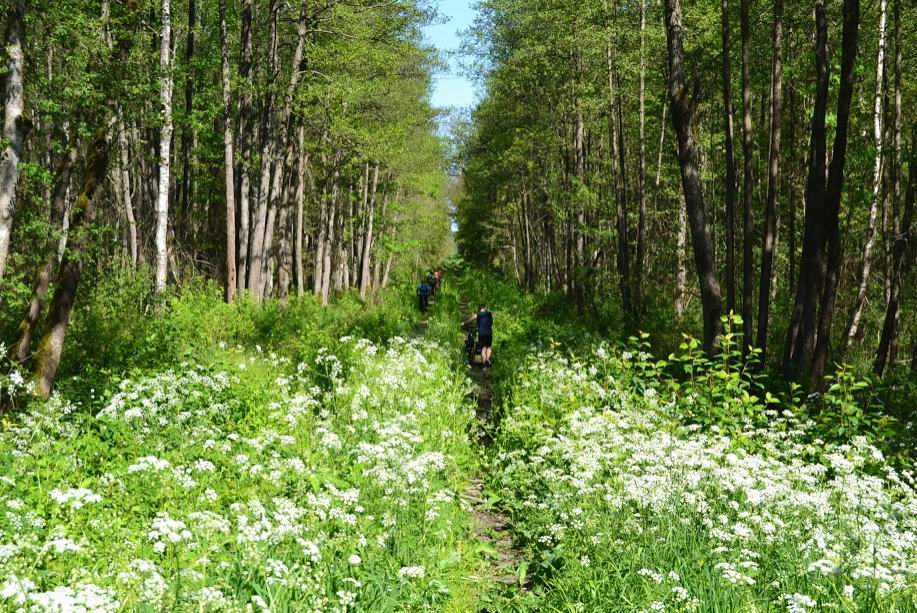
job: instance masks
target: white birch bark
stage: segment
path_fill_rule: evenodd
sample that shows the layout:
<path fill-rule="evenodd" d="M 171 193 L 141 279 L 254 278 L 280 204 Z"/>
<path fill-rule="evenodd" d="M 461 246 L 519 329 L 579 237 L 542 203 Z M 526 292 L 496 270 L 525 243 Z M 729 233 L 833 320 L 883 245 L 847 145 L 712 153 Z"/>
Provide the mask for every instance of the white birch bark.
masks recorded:
<path fill-rule="evenodd" d="M 5 39 L 6 51 L 5 65 L 4 118 L 2 138 L 3 150 L 0 154 L 0 280 L 4 274 L 10 247 L 10 243 L 15 207 L 16 192 L 19 176 L 19 163 L 27 128 L 24 116 L 24 72 L 25 4 L 24 0 L 12 0 L 7 11 L 7 23 Z"/>
<path fill-rule="evenodd" d="M 168 267 L 168 223 L 170 180 L 171 144 L 173 128 L 172 107 L 173 80 L 172 69 L 171 42 L 172 29 L 171 24 L 171 0 L 161 0 L 162 14 L 160 49 L 160 98 L 162 122 L 160 140 L 159 173 L 158 192 L 156 208 L 156 291 L 162 291 L 166 287 Z"/>
<path fill-rule="evenodd" d="M 842 353 L 858 335 L 872 269 L 872 257 L 876 242 L 878 206 L 881 195 L 883 156 L 883 94 L 886 42 L 887 0 L 879 0 L 879 35 L 873 122 L 875 149 L 874 171 L 872 187 L 872 198 L 868 222 L 866 242 L 864 246 L 862 267 L 858 292 L 846 331 L 842 341 Z"/>

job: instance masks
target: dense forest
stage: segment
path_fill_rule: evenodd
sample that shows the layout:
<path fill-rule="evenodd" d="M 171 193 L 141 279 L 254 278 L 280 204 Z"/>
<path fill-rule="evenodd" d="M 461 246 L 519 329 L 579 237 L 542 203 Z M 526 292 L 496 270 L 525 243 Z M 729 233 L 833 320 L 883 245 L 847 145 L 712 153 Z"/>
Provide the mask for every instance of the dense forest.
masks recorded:
<path fill-rule="evenodd" d="M 672 325 L 701 334 L 709 352 L 722 331 L 722 316 L 735 313 L 734 325 L 762 363 L 817 386 L 834 364 L 853 360 L 880 375 L 897 365 L 914 363 L 917 339 L 914 303 L 912 222 L 917 165 L 909 163 L 915 149 L 917 94 L 914 82 L 917 14 L 912 3 L 895 0 L 798 3 L 737 1 L 624 3 L 607 0 L 569 3 L 485 0 L 466 41 L 470 70 L 477 75 L 487 95 L 468 121 L 458 127 L 465 135 L 459 241 L 468 256 L 494 263 L 529 289 L 563 290 L 581 311 L 612 319 L 618 328 L 653 330 L 671 337 Z"/>
<path fill-rule="evenodd" d="M 0 207 L 0 270 L 4 339 L 12 342 L 11 357 L 22 364 L 33 357 L 41 394 L 48 395 L 58 366 L 71 313 L 83 290 L 116 271 L 133 270 L 152 279 L 156 291 L 206 278 L 223 284 L 228 301 L 243 293 L 254 301 L 315 293 L 325 305 L 333 293 L 356 287 L 361 297 L 388 283 L 393 274 L 440 258 L 448 250 L 449 224 L 445 202 L 444 150 L 428 95 L 437 52 L 422 41 L 420 28 L 432 18 L 431 9 L 410 1 L 382 3 L 180 0 L 173 2 L 16 1 L 5 9 L 4 129 Z"/>
<path fill-rule="evenodd" d="M 154 612 L 477 613 L 917 611 L 917 292 L 913 222 L 917 180 L 917 6 L 910 0 L 640 0 L 478 0 L 472 4 L 418 0 L 6 0 L 2 8 L 0 195 L 0 611 L 42 613 Z M 477 88 L 474 109 L 439 108 L 440 84 L 455 67 Z M 455 10 L 463 11 L 460 50 L 430 34 Z"/>

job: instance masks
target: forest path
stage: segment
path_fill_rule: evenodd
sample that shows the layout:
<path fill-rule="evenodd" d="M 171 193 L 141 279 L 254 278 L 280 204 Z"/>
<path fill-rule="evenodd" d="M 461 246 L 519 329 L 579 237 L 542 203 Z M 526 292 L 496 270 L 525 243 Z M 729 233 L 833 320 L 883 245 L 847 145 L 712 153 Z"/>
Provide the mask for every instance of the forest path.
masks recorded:
<path fill-rule="evenodd" d="M 525 586 L 519 586 L 519 567 L 526 559 L 523 551 L 514 544 L 510 528 L 512 522 L 508 516 L 493 505 L 486 495 L 484 479 L 480 476 L 474 476 L 462 496 L 471 509 L 472 519 L 472 529 L 475 539 L 483 545 L 490 561 L 484 576 L 480 578 L 508 587 L 517 586 L 524 590 Z M 473 383 L 473 392 L 477 402 L 476 416 L 482 433 L 478 441 L 483 447 L 488 447 L 494 442 L 490 433 L 497 424 L 498 416 L 493 409 L 490 369 L 472 366 L 469 375 Z M 460 310 L 462 321 L 466 321 L 471 315 L 468 298 L 463 296 L 460 302 Z"/>

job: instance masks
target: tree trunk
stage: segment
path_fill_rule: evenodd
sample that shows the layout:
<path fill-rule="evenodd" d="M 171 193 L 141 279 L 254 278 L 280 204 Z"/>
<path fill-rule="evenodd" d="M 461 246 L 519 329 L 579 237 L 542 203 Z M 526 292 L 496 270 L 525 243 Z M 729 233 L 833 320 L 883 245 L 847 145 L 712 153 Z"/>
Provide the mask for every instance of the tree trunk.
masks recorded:
<path fill-rule="evenodd" d="M 802 252 L 794 306 L 790 324 L 788 328 L 784 361 L 784 370 L 787 375 L 797 375 L 812 351 L 815 341 L 817 308 L 823 282 L 824 251 L 823 246 L 823 193 L 825 189 L 826 165 L 826 113 L 829 82 L 828 43 L 828 25 L 826 0 L 816 0 L 815 7 L 816 29 L 815 53 L 816 57 L 816 91 L 811 126 L 809 165 L 805 196 L 805 207 Z"/>
<path fill-rule="evenodd" d="M 118 149 L 118 163 L 115 172 L 120 173 L 121 198 L 128 226 L 129 247 L 132 267 L 136 267 L 140 257 L 140 253 L 137 222 L 132 201 L 129 150 L 129 144 L 127 139 L 126 128 L 123 119 L 123 111 L 119 106 L 118 115 L 118 120 L 116 124 Z"/>
<path fill-rule="evenodd" d="M 337 225 L 337 208 L 339 193 L 339 170 L 338 166 L 339 154 L 335 156 L 335 167 L 331 192 L 326 221 L 325 242 L 323 253 L 321 292 L 321 303 L 324 307 L 329 303 L 332 284 L 333 262 L 338 256 L 338 235 L 336 231 Z"/>
<path fill-rule="evenodd" d="M 268 87 L 265 93 L 261 114 L 260 139 L 260 163 L 259 184 L 257 190 L 257 205 L 252 218 L 247 287 L 253 298 L 260 301 L 262 294 L 265 265 L 268 218 L 272 202 L 272 169 L 274 168 L 275 140 L 273 132 L 275 123 L 274 114 L 274 106 L 275 96 L 273 87 Z M 269 9 L 270 19 L 269 51 L 268 56 L 268 72 L 271 82 L 276 81 L 279 49 L 279 16 L 280 4 L 279 0 L 271 0 Z"/>
<path fill-rule="evenodd" d="M 754 221 L 753 214 L 754 183 L 753 170 L 753 136 L 750 73 L 750 45 L 749 0 L 741 0 L 740 9 L 741 16 L 742 60 L 743 147 L 743 285 L 742 308 L 743 332 L 743 356 L 747 356 L 748 350 L 752 342 L 754 287 L 753 264 Z"/>
<path fill-rule="evenodd" d="M 677 254 L 676 291 L 675 303 L 676 315 L 680 322 L 684 319 L 687 309 L 689 301 L 689 295 L 687 281 L 687 264 L 686 260 L 687 240 L 687 219 L 686 208 L 683 203 L 679 203 L 678 210 L 678 223 L 676 247 Z"/>
<path fill-rule="evenodd" d="M 625 174 L 624 163 L 625 156 L 621 150 L 624 144 L 620 133 L 623 129 L 620 120 L 619 97 L 616 93 L 615 69 L 613 59 L 612 39 L 610 33 L 606 45 L 606 56 L 608 87 L 608 132 L 611 173 L 613 175 L 616 210 L 616 232 L 617 236 L 616 255 L 616 267 L 624 317 L 630 327 L 632 320 L 632 303 L 631 288 L 632 282 L 629 258 L 629 232 L 627 214 L 626 189 L 624 185 Z"/>
<path fill-rule="evenodd" d="M 782 129 L 783 77 L 782 55 L 783 51 L 783 0 L 774 0 L 773 6 L 774 14 L 772 41 L 773 48 L 771 78 L 770 142 L 769 148 L 767 195 L 762 249 L 757 336 L 756 344 L 760 351 L 760 358 L 762 366 L 766 361 L 767 341 L 774 256 L 776 245 L 777 223 L 777 210 L 780 181 L 780 162 Z"/>
<path fill-rule="evenodd" d="M 317 297 L 321 297 L 323 293 L 324 265 L 325 245 L 327 241 L 327 224 L 329 205 L 329 200 L 326 187 L 323 190 L 320 201 L 320 206 L 314 266 L 314 275 L 313 292 Z"/>
<path fill-rule="evenodd" d="M 858 44 L 858 34 L 860 15 L 859 0 L 844 0 L 844 22 L 842 35 L 841 76 L 836 113 L 837 121 L 832 156 L 825 192 L 825 202 L 822 208 L 824 212 L 827 243 L 827 263 L 825 271 L 823 290 L 820 303 L 817 337 L 810 373 L 810 384 L 813 389 L 819 387 L 825 374 L 831 339 L 831 329 L 836 300 L 837 288 L 841 265 L 841 245 L 839 229 L 839 216 L 844 177 L 851 103 L 855 81 L 855 67 Z"/>
<path fill-rule="evenodd" d="M 47 252 L 45 264 L 38 273 L 32 295 L 25 315 L 20 325 L 18 341 L 10 348 L 10 359 L 21 364 L 25 363 L 31 354 L 32 337 L 38 325 L 50 285 L 52 270 L 61 247 L 50 242 L 44 247 Z M 62 160 L 53 192 L 50 221 L 52 226 L 59 225 L 62 238 L 66 236 L 67 218 L 67 197 L 69 193 L 73 167 L 76 161 L 76 148 L 71 144 L 66 157 Z"/>
<path fill-rule="evenodd" d="M 586 304 L 584 271 L 585 257 L 585 203 L 577 197 L 576 223 L 571 229 L 573 234 L 575 248 L 572 281 L 575 301 L 579 313 L 584 313 Z M 578 183 L 576 189 L 584 189 L 586 184 L 585 167 L 585 129 L 582 111 L 579 100 L 576 101 L 576 117 L 574 141 L 575 172 Z"/>
<path fill-rule="evenodd" d="M 735 239 L 736 233 L 735 228 L 736 166 L 734 147 L 734 127 L 730 51 L 730 33 L 728 0 L 721 0 L 722 62 L 722 75 L 726 170 L 725 191 L 726 253 L 726 271 L 727 309 L 730 313 L 735 312 L 736 306 Z"/>
<path fill-rule="evenodd" d="M 360 257 L 361 261 L 360 288 L 360 298 L 365 300 L 370 287 L 370 274 L 371 252 L 373 246 L 374 234 L 374 225 L 375 209 L 379 171 L 379 163 L 374 164 L 372 184 L 370 196 L 368 204 L 366 230 L 363 241 L 362 252 Z"/>
<path fill-rule="evenodd" d="M 294 228 L 294 264 L 298 296 L 302 297 L 305 293 L 304 253 L 303 246 L 304 223 L 305 186 L 308 163 L 308 155 L 305 149 L 305 126 L 301 121 L 297 127 L 298 157 L 296 177 L 297 182 L 296 187 L 295 202 L 296 206 Z"/>
<path fill-rule="evenodd" d="M 906 257 L 909 243 L 912 239 L 911 230 L 917 185 L 917 121 L 914 121 L 912 132 L 908 188 L 904 203 L 904 208 L 899 230 L 895 237 L 893 252 L 893 267 L 891 271 L 891 279 L 890 290 L 883 323 L 880 340 L 873 367 L 874 373 L 881 378 L 890 362 L 893 366 L 894 359 L 892 348 L 895 340 L 900 306 L 901 280 L 907 266 Z"/>
<path fill-rule="evenodd" d="M 232 92 L 227 36 L 226 13 L 226 0 L 219 0 L 219 10 L 222 78 L 224 137 L 225 192 L 226 202 L 226 263 L 227 273 L 225 293 L 226 302 L 230 303 L 234 301 L 237 288 L 236 231 L 236 220 L 233 127 Z"/>
<path fill-rule="evenodd" d="M 237 290 L 241 295 L 247 287 L 248 273 L 250 230 L 250 205 L 251 183 L 250 177 L 252 157 L 251 153 L 252 133 L 254 129 L 252 118 L 253 95 L 252 68 L 253 57 L 252 42 L 252 0 L 242 0 L 241 25 L 241 45 L 240 76 L 243 82 L 239 103 L 239 143 L 241 158 L 239 165 L 239 183 L 237 195 L 239 199 L 238 276 Z"/>
<path fill-rule="evenodd" d="M 864 304 L 867 296 L 872 269 L 873 251 L 875 247 L 877 231 L 877 216 L 882 184 L 883 168 L 883 96 L 886 38 L 887 0 L 879 0 L 879 17 L 878 50 L 873 116 L 873 133 L 875 148 L 872 189 L 872 197 L 858 291 L 842 341 L 840 352 L 842 355 L 859 333 Z"/>
<path fill-rule="evenodd" d="M 711 355 L 722 330 L 721 314 L 722 310 L 721 292 L 717 278 L 709 231 L 706 225 L 704 210 L 704 199 L 699 171 L 699 153 L 694 132 L 694 105 L 689 99 L 684 71 L 684 55 L 682 39 L 682 13 L 681 0 L 665 0 L 665 12 L 670 82 L 670 101 L 672 112 L 673 126 L 677 136 L 679 160 L 688 221 L 690 226 L 695 262 L 700 288 L 704 326 L 704 350 Z"/>
<path fill-rule="evenodd" d="M 160 81 L 160 100 L 162 123 L 160 138 L 159 173 L 158 192 L 156 210 L 156 291 L 162 291 L 167 284 L 168 261 L 168 213 L 170 188 L 171 144 L 173 128 L 172 109 L 172 96 L 173 86 L 171 40 L 171 0 L 161 0 Z"/>
<path fill-rule="evenodd" d="M 195 75 L 192 67 L 195 45 L 195 32 L 197 17 L 197 7 L 196 0 L 188 0 L 188 28 L 185 53 L 185 68 L 187 72 L 185 80 L 184 104 L 185 122 L 182 132 L 181 150 L 182 164 L 182 177 L 180 189 L 181 197 L 181 218 L 185 234 L 190 225 L 189 218 L 191 195 L 191 160 L 193 136 L 192 119 Z"/>
<path fill-rule="evenodd" d="M 901 202 L 902 149 L 902 78 L 903 60 L 901 30 L 900 0 L 895 0 L 894 14 L 895 60 L 895 85 L 893 138 L 894 154 L 890 170 L 893 226 L 896 238 L 902 232 L 902 222 L 899 209 Z M 897 361 L 898 345 L 896 331 L 894 329 L 888 351 L 888 362 L 893 365 Z M 891 288 L 889 288 L 889 298 L 891 295 Z"/>
<path fill-rule="evenodd" d="M 20 171 L 19 165 L 24 141 L 30 125 L 24 115 L 25 22 L 26 6 L 25 0 L 10 0 L 8 5 L 6 19 L 5 45 L 7 54 L 2 82 L 4 86 L 4 119 L 2 139 L 0 139 L 3 149 L 0 155 L 0 281 L 3 277 L 9 253 L 12 228 L 16 202 L 16 193 Z"/>
<path fill-rule="evenodd" d="M 38 396 L 45 398 L 49 397 L 61 358 L 66 334 L 87 249 L 85 233 L 77 233 L 75 238 L 68 247 L 60 264 L 53 300 L 46 322 L 45 331 L 36 356 L 35 389 Z M 108 163 L 108 146 L 107 133 L 103 130 L 96 135 L 91 147 L 86 173 L 81 192 L 72 209 L 70 227 L 76 229 L 93 222 L 95 211 L 95 199 L 99 187 L 104 181 Z"/>
<path fill-rule="evenodd" d="M 640 65 L 638 113 L 639 117 L 639 153 L 638 176 L 638 206 L 636 266 L 634 282 L 634 298 L 637 304 L 638 311 L 642 314 L 644 309 L 643 298 L 643 278 L 646 273 L 646 247 L 645 243 L 646 231 L 646 155 L 645 122 L 645 99 L 646 45 L 645 37 L 646 23 L 646 13 L 645 0 L 639 0 L 640 24 Z"/>

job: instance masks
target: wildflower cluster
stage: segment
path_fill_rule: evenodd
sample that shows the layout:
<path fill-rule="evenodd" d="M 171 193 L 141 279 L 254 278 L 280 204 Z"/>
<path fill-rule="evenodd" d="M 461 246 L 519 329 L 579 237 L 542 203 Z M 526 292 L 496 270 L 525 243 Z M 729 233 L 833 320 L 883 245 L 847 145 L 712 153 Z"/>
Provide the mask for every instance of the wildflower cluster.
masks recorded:
<path fill-rule="evenodd" d="M 461 573 L 460 541 L 464 536 L 468 517 L 456 494 L 466 475 L 470 450 L 466 432 L 470 418 L 462 381 L 451 371 L 445 351 L 433 344 L 396 339 L 384 347 L 360 340 L 343 339 L 337 352 L 321 351 L 314 362 L 302 364 L 258 351 L 227 350 L 226 368 L 215 370 L 192 365 L 123 381 L 93 416 L 58 397 L 24 416 L 0 436 L 0 582 L 0 609 L 39 611 L 196 610 L 291 610 L 320 611 L 437 609 Z"/>
<path fill-rule="evenodd" d="M 527 542 L 533 561 L 529 572 L 542 579 L 546 590 L 530 595 L 534 609 L 565 609 L 572 605 L 598 611 L 611 602 L 630 602 L 626 610 L 757 610 L 764 603 L 775 610 L 803 611 L 818 607 L 852 610 L 907 610 L 917 594 L 917 497 L 913 473 L 895 471 L 863 437 L 836 446 L 817 439 L 811 423 L 787 411 L 768 410 L 766 426 L 752 424 L 737 436 L 721 429 L 682 425 L 679 396 L 647 381 L 635 385 L 632 355 L 617 355 L 603 348 L 586 361 L 570 361 L 552 353 L 538 356 L 518 373 L 495 457 L 492 484 L 513 514 L 516 536 Z"/>

